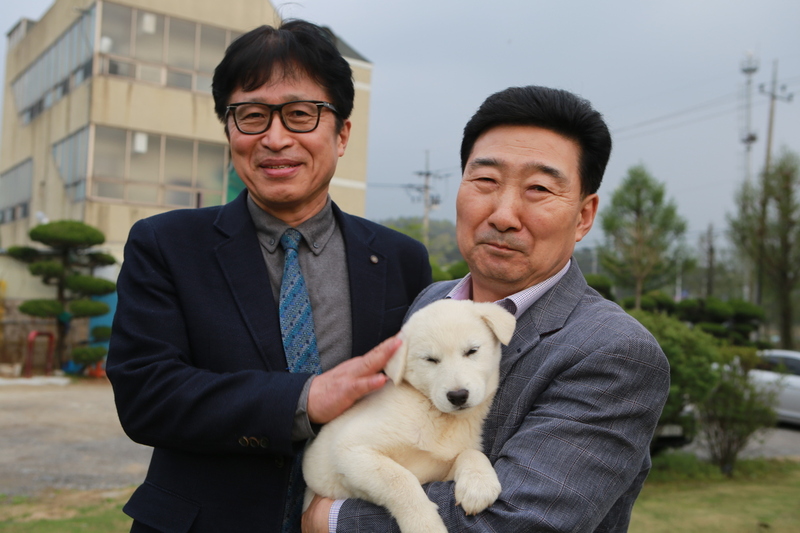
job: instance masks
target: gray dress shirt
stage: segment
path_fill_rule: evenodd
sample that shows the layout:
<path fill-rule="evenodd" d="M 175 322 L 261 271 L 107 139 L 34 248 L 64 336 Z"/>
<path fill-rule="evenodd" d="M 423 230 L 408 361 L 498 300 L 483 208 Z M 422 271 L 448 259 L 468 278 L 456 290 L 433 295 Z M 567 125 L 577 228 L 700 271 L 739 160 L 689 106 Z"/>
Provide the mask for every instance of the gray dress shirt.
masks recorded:
<path fill-rule="evenodd" d="M 322 370 L 326 371 L 351 357 L 352 345 L 351 307 L 346 252 L 343 237 L 333 214 L 330 196 L 325 207 L 313 217 L 296 227 L 303 237 L 298 250 L 299 262 L 308 289 Z M 248 207 L 256 228 L 274 297 L 274 304 L 278 305 L 285 253 L 280 245 L 280 238 L 289 225 L 259 208 L 248 195 Z M 311 380 L 309 378 L 299 402 L 293 435 L 297 441 L 314 435 L 306 413 L 307 398 Z"/>

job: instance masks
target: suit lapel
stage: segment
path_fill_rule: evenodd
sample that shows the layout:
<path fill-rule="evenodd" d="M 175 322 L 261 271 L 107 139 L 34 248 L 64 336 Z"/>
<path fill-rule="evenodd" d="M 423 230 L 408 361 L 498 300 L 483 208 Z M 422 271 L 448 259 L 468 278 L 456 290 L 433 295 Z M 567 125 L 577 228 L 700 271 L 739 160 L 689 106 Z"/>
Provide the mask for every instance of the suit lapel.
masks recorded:
<path fill-rule="evenodd" d="M 585 289 L 586 283 L 576 261 L 573 260 L 569 269 L 562 279 L 550 290 L 544 294 L 527 310 L 519 317 L 513 338 L 509 345 L 504 347 L 501 365 L 501 382 L 521 356 L 538 344 L 541 338 L 561 329 L 577 304 Z"/>
<path fill-rule="evenodd" d="M 351 305 L 352 327 L 352 356 L 362 355 L 379 343 L 385 306 L 387 286 L 387 270 L 386 257 L 374 244 L 374 233 L 366 227 L 358 223 L 355 218 L 342 212 L 337 206 L 333 204 L 334 215 L 340 225 L 346 248 Z"/>
<path fill-rule="evenodd" d="M 493 453 L 497 452 L 489 446 L 494 440 L 499 427 L 503 426 L 506 418 L 511 413 L 532 376 L 528 370 L 520 370 L 516 378 L 510 377 L 515 375 L 515 368 L 543 339 L 563 328 L 568 318 L 585 292 L 587 284 L 574 258 L 570 267 L 562 279 L 551 289 L 544 294 L 527 310 L 518 319 L 514 335 L 509 345 L 503 347 L 500 371 L 500 387 L 484 426 L 484 449 Z"/>
<path fill-rule="evenodd" d="M 269 370 L 282 370 L 286 368 L 286 364 L 282 346 L 277 308 L 273 297 L 268 275 L 254 226 L 246 205 L 246 190 L 232 202 L 223 207 L 215 223 L 216 228 L 221 232 L 220 242 L 214 250 L 221 269 L 241 313 L 243 320 L 259 348 L 261 356 Z"/>

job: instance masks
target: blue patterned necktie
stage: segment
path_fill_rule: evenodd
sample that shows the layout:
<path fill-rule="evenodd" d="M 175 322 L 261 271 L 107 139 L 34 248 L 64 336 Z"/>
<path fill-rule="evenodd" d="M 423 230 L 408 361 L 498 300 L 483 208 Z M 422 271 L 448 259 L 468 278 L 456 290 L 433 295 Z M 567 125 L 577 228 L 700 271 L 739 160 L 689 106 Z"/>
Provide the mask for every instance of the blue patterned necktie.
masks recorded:
<path fill-rule="evenodd" d="M 317 349 L 311 306 L 305 282 L 300 267 L 297 249 L 302 236 L 296 229 L 288 228 L 279 241 L 285 252 L 285 260 L 280 292 L 279 314 L 282 337 L 289 372 L 321 374 L 319 355 Z M 302 473 L 302 453 L 298 453 L 293 462 L 282 529 L 283 533 L 300 532 L 300 520 L 305 489 Z"/>
<path fill-rule="evenodd" d="M 311 307 L 305 282 L 300 267 L 298 256 L 298 246 L 302 236 L 296 229 L 288 228 L 281 238 L 280 242 L 285 251 L 285 261 L 280 293 L 280 302 L 279 307 L 281 331 L 289 371 L 293 373 L 313 373 L 317 374 L 321 373 Z"/>

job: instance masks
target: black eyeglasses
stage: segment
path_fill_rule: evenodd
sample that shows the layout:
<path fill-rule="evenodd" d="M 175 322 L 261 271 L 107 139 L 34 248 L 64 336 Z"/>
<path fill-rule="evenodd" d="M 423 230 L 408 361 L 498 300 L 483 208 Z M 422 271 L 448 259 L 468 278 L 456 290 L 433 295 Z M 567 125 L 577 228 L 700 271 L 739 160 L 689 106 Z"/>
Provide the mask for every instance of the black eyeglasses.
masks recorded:
<path fill-rule="evenodd" d="M 257 102 L 244 102 L 227 105 L 227 112 L 232 114 L 236 127 L 241 133 L 251 135 L 260 134 L 268 130 L 271 124 L 273 113 L 278 112 L 285 128 L 296 133 L 303 133 L 313 131 L 319 124 L 322 108 L 329 108 L 333 113 L 338 113 L 334 106 L 330 103 L 319 101 L 302 100 L 286 102 L 282 104 L 269 104 Z"/>

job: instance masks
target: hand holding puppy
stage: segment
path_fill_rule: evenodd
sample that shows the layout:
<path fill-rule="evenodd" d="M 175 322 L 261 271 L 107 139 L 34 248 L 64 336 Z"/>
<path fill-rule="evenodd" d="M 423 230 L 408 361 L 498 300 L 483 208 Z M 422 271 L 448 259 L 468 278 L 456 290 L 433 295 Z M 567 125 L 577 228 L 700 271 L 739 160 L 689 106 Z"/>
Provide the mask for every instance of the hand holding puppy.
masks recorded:
<path fill-rule="evenodd" d="M 341 414 L 362 397 L 382 387 L 388 379 L 381 371 L 402 343 L 397 335 L 386 340 L 364 355 L 350 359 L 323 373 L 312 380 L 307 404 L 309 420 L 316 424 L 326 424 Z"/>

